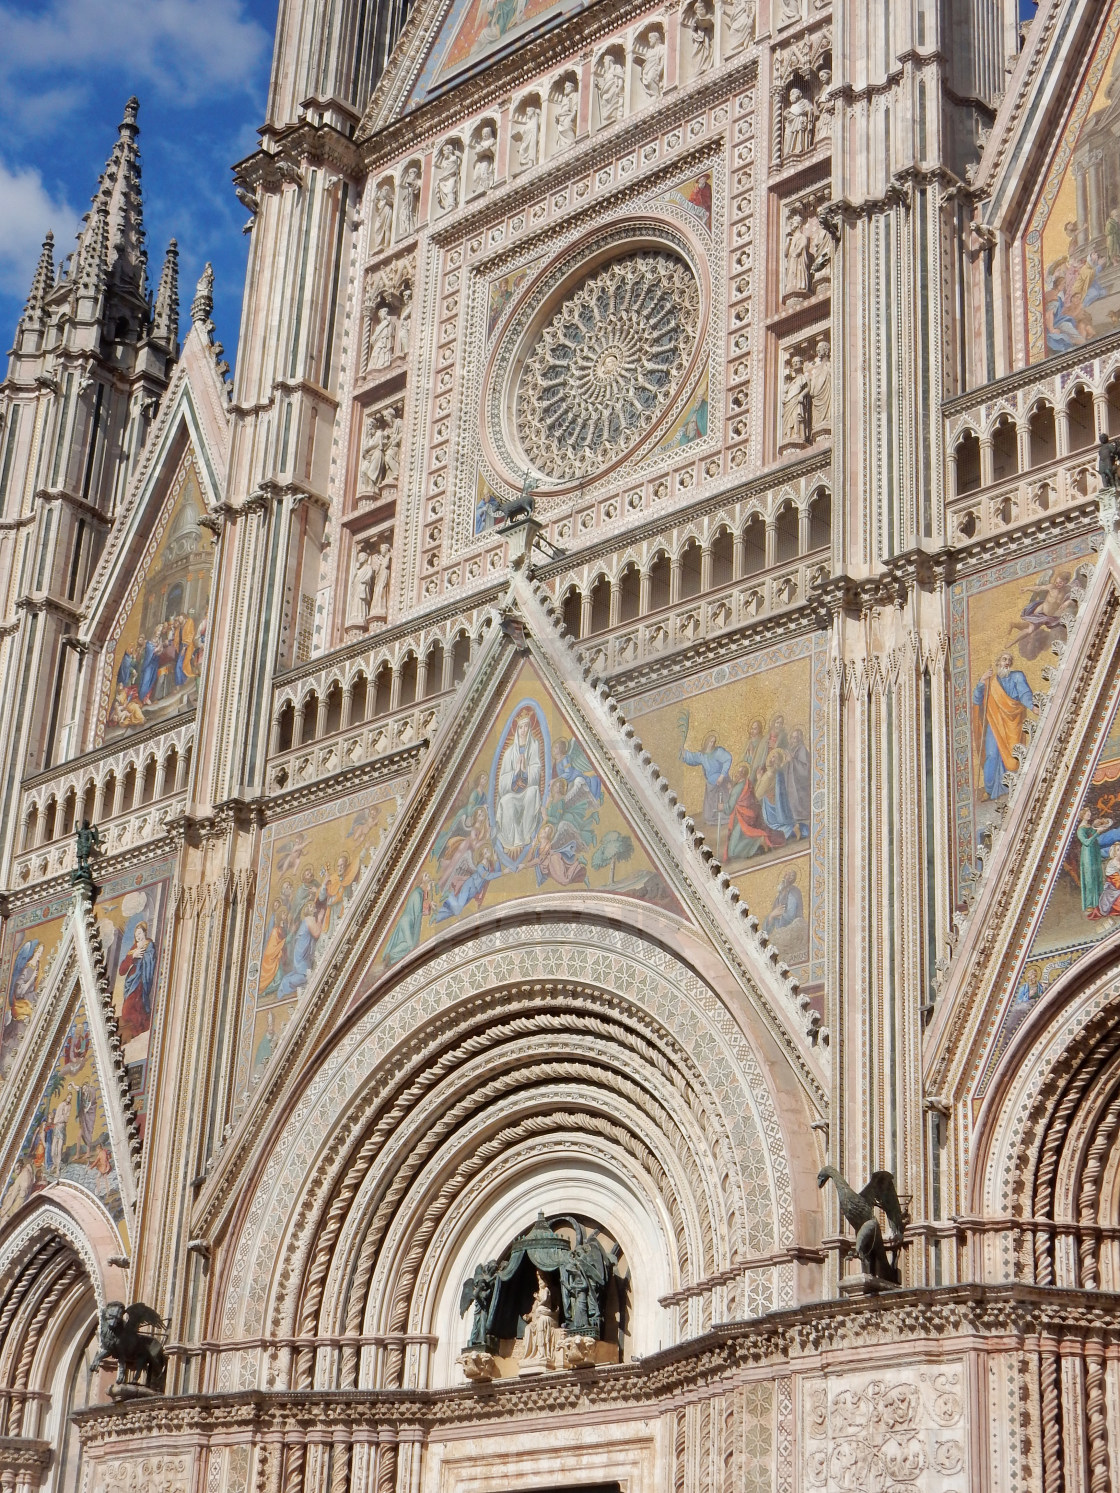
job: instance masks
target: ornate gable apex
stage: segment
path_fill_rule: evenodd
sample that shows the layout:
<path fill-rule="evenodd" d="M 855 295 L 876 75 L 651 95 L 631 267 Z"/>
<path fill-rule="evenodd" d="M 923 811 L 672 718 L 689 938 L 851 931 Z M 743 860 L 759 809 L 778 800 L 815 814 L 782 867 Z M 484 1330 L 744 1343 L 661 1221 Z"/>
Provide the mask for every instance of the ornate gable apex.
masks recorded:
<path fill-rule="evenodd" d="M 981 1097 L 996 1087 L 994 1065 L 1013 1049 L 1005 1023 L 1047 906 L 1047 899 L 1074 830 L 1087 783 L 1112 722 L 1120 676 L 1115 663 L 1120 647 L 1120 545 L 1110 536 L 1079 607 L 1036 733 L 1014 782 L 1006 817 L 988 855 L 976 897 L 951 961 L 926 1040 L 926 1065 L 929 1091 L 977 1113 Z M 1069 975 L 1054 984 L 1079 980 L 1090 961 L 1074 962 Z"/>
<path fill-rule="evenodd" d="M 489 14 L 507 11 L 513 15 L 518 7 L 495 0 L 421 0 L 414 9 L 364 113 L 356 138 L 363 143 L 405 116 L 453 95 L 459 99 L 463 84 L 485 78 L 490 92 L 492 79 L 514 71 L 519 74 L 556 58 L 560 46 L 565 55 L 577 53 L 586 39 L 583 27 L 568 28 L 559 36 L 558 29 L 583 14 L 592 27 L 614 27 L 641 7 L 641 0 L 623 0 L 612 6 L 596 5 L 595 0 L 528 0 L 520 8 L 531 13 L 520 25 L 511 25 L 494 42 L 479 41 L 476 54 L 470 52 L 470 40 Z M 454 54 L 466 46 L 468 55 L 460 62 Z M 501 30 L 503 17 L 500 13 L 492 29 Z M 597 13 L 594 21 L 585 16 L 589 9 Z M 562 39 L 570 34 L 570 44 L 565 46 Z"/>
<path fill-rule="evenodd" d="M 983 223 L 1013 235 L 1036 191 L 1048 157 L 1053 153 L 1078 84 L 1089 65 L 1098 37 L 1107 25 L 1113 6 L 1088 0 L 1043 0 L 1031 25 L 985 146 L 971 189 L 981 203 L 977 215 Z"/>
<path fill-rule="evenodd" d="M 497 727 L 529 705 L 527 682 L 534 681 L 542 714 L 563 723 L 569 755 L 577 742 L 584 755 L 567 768 L 575 776 L 599 778 L 604 826 L 610 806 L 629 828 L 630 857 L 605 855 L 590 893 L 582 883 L 550 890 L 542 883 L 541 896 L 499 905 L 502 922 L 573 916 L 637 926 L 657 942 L 687 949 L 773 1068 L 783 1066 L 814 1112 L 824 1108 L 825 1068 L 809 1036 L 810 1006 L 654 764 L 607 691 L 579 662 L 575 652 L 559 633 L 550 597 L 521 573 L 515 573 L 504 603 L 461 688 L 457 710 L 448 710 L 370 875 L 354 898 L 328 956 L 309 984 L 198 1200 L 197 1227 L 209 1236 L 220 1229 L 267 1128 L 282 1121 L 309 1082 L 327 1044 L 343 1042 L 352 1023 L 428 959 L 493 925 L 494 904 L 484 901 L 479 917 L 451 915 L 442 929 L 391 958 L 385 957 L 439 838 L 450 830 L 466 801 L 478 755 Z M 648 873 L 661 880 L 674 905 L 646 903 L 629 887 L 612 896 L 609 881 L 612 859 L 618 884 Z M 501 748 L 508 749 L 509 733 L 502 731 Z M 495 781 L 503 765 L 490 763 Z"/>

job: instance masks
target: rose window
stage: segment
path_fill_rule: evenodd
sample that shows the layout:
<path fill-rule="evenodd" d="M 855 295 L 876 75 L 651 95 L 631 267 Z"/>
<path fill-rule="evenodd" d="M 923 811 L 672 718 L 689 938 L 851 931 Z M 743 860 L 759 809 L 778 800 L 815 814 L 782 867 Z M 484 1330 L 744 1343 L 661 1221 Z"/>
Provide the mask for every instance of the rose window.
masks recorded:
<path fill-rule="evenodd" d="M 594 271 L 563 300 L 540 329 L 525 358 L 516 392 L 515 414 L 518 437 L 525 454 L 539 471 L 557 480 L 582 478 L 619 459 L 648 431 L 669 402 L 696 346 L 701 300 L 695 277 L 683 260 L 670 252 L 650 249 L 619 258 Z"/>

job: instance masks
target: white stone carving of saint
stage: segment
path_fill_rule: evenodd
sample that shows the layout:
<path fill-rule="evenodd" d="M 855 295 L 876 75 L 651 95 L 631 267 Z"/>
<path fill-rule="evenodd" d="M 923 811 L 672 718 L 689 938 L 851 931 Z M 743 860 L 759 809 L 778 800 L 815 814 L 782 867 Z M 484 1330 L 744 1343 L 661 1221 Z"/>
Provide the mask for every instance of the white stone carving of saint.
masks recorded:
<path fill-rule="evenodd" d="M 622 64 L 611 53 L 605 53 L 600 61 L 594 77 L 600 125 L 606 125 L 621 121 L 624 111 L 625 76 Z"/>
<path fill-rule="evenodd" d="M 345 625 L 347 629 L 354 628 L 364 629 L 368 615 L 374 568 L 372 558 L 368 549 L 363 545 L 358 552 L 349 592 Z"/>
<path fill-rule="evenodd" d="M 378 417 L 372 415 L 368 417 L 363 437 L 359 475 L 361 490 L 365 492 L 379 491 L 385 477 L 385 445 L 386 431 Z"/>
<path fill-rule="evenodd" d="M 391 568 L 391 551 L 388 542 L 382 542 L 379 551 L 373 558 L 373 576 L 369 615 L 370 620 L 383 620 L 387 618 L 388 610 L 388 598 Z"/>
<path fill-rule="evenodd" d="M 414 162 L 406 168 L 401 178 L 398 194 L 397 217 L 397 239 L 404 239 L 416 231 L 418 223 L 422 176 L 420 166 Z"/>
<path fill-rule="evenodd" d="M 481 129 L 475 147 L 475 152 L 472 170 L 472 190 L 475 195 L 485 193 L 495 184 L 495 159 L 496 137 L 493 127 L 489 124 L 484 124 Z"/>
<path fill-rule="evenodd" d="M 801 0 L 782 0 L 779 23 L 780 26 L 789 25 L 801 19 Z"/>
<path fill-rule="evenodd" d="M 691 46 L 692 72 L 694 76 L 699 76 L 707 72 L 712 66 L 714 30 L 713 11 L 707 0 L 699 0 L 689 23 Z"/>
<path fill-rule="evenodd" d="M 558 1329 L 556 1312 L 551 1306 L 550 1291 L 546 1278 L 538 1270 L 537 1275 L 538 1285 L 529 1314 L 523 1318 L 527 1327 L 522 1339 L 521 1366 L 531 1365 L 550 1366 L 556 1350 Z"/>
<path fill-rule="evenodd" d="M 829 342 L 823 339 L 817 343 L 815 360 L 808 372 L 808 381 L 811 409 L 811 435 L 813 440 L 831 434 L 832 374 Z"/>
<path fill-rule="evenodd" d="M 517 716 L 511 738 L 502 757 L 499 770 L 496 810 L 496 834 L 508 855 L 515 857 L 534 840 L 540 826 L 542 802 L 542 765 L 539 743 L 531 728 L 534 719 L 532 710 L 525 708 Z"/>
<path fill-rule="evenodd" d="M 388 368 L 394 355 L 395 330 L 395 321 L 386 305 L 382 304 L 376 308 L 371 333 L 367 366 L 375 369 Z"/>
<path fill-rule="evenodd" d="M 371 247 L 375 252 L 388 248 L 391 240 L 393 217 L 393 189 L 389 183 L 382 183 L 376 190 L 371 222 Z"/>
<path fill-rule="evenodd" d="M 804 371 L 803 359 L 797 354 L 793 354 L 789 361 L 789 376 L 783 395 L 782 426 L 782 444 L 801 446 L 808 444 L 811 396 L 809 390 L 809 383 Z"/>
<path fill-rule="evenodd" d="M 575 144 L 579 103 L 577 83 L 569 78 L 564 82 L 562 94 L 556 104 L 555 117 L 556 146 L 558 150 L 564 150 Z"/>
<path fill-rule="evenodd" d="M 400 457 L 403 434 L 403 421 L 398 410 L 393 410 L 389 416 L 386 434 L 384 453 L 385 477 L 386 482 L 395 483 L 399 480 Z"/>
<path fill-rule="evenodd" d="M 830 235 L 820 222 L 819 216 L 815 215 L 805 226 L 809 241 L 809 249 L 808 253 L 811 285 L 814 292 L 830 284 L 833 252 L 833 241 Z"/>
<path fill-rule="evenodd" d="M 639 76 L 643 91 L 649 103 L 660 101 L 663 89 L 665 52 L 664 43 L 660 32 L 652 31 L 645 43 L 644 51 L 640 56 L 640 67 Z"/>
<path fill-rule="evenodd" d="M 792 85 L 784 111 L 783 132 L 783 155 L 787 158 L 802 154 L 812 149 L 813 141 L 814 115 L 813 105 L 798 86 Z"/>
<path fill-rule="evenodd" d="M 541 115 L 540 107 L 534 102 L 530 101 L 522 104 L 519 114 L 513 119 L 512 134 L 517 153 L 517 166 L 519 170 L 524 170 L 536 164 L 538 159 Z"/>
<path fill-rule="evenodd" d="M 402 290 L 401 306 L 396 331 L 396 357 L 406 357 L 410 349 L 412 304 L 412 296 L 411 287 L 406 283 Z"/>
<path fill-rule="evenodd" d="M 755 0 L 732 0 L 727 15 L 728 20 L 727 49 L 729 54 L 739 51 L 752 40 L 754 32 L 755 16 Z"/>
<path fill-rule="evenodd" d="M 809 263 L 809 242 L 800 208 L 790 212 L 789 230 L 785 252 L 785 291 L 783 299 L 803 297 L 810 293 Z"/>
<path fill-rule="evenodd" d="M 445 213 L 457 208 L 459 201 L 461 153 L 457 145 L 449 141 L 441 147 L 435 159 L 435 166 L 438 173 L 436 180 L 436 200 L 438 209 Z"/>

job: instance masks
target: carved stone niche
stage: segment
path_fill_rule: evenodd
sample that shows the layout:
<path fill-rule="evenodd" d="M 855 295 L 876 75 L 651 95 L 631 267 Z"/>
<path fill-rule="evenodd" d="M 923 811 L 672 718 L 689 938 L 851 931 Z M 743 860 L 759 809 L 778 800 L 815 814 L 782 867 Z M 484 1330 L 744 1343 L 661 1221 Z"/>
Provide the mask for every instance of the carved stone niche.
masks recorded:
<path fill-rule="evenodd" d="M 398 491 L 403 431 L 403 397 L 371 409 L 362 410 L 356 493 L 356 508 L 358 513 L 368 512 L 395 500 Z"/>
<path fill-rule="evenodd" d="M 414 273 L 411 259 L 397 259 L 379 268 L 367 277 L 363 298 L 363 330 L 361 356 L 361 370 L 363 377 L 383 377 L 397 365 L 404 365 L 409 354 L 411 342 L 412 296 Z"/>
<path fill-rule="evenodd" d="M 776 52 L 774 58 L 774 165 L 784 166 L 813 154 L 831 137 L 831 109 L 827 96 L 832 77 L 832 50 L 831 31 L 824 29 Z"/>
<path fill-rule="evenodd" d="M 832 410 L 832 372 L 829 334 L 826 328 L 784 344 L 780 351 L 780 372 L 778 422 L 778 448 L 780 454 L 791 454 L 830 438 Z"/>
<path fill-rule="evenodd" d="M 792 309 L 807 301 L 830 293 L 834 242 L 817 214 L 830 199 L 830 187 L 825 184 L 783 202 L 781 218 L 780 299 L 784 310 Z"/>
<path fill-rule="evenodd" d="M 479 1264 L 460 1292 L 460 1315 L 471 1314 L 467 1339 L 458 1361 L 467 1379 L 474 1381 L 518 1377 L 622 1361 L 626 1345 L 629 1271 L 618 1244 L 589 1220 L 569 1215 L 548 1220 L 540 1213 L 532 1227 L 510 1243 L 498 1259 Z"/>

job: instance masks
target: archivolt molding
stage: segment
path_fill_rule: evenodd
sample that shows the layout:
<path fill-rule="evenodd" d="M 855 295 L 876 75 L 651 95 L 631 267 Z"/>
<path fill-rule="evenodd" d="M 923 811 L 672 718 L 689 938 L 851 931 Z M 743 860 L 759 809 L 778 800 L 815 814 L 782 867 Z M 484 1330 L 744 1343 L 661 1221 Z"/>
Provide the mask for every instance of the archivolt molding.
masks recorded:
<path fill-rule="evenodd" d="M 726 1008 L 690 969 L 643 937 L 599 926 L 546 923 L 495 929 L 414 969 L 384 1000 L 361 1013 L 319 1064 L 273 1145 L 236 1225 L 228 1260 L 217 1281 L 215 1333 L 227 1342 L 292 1325 L 300 1297 L 300 1329 L 315 1321 L 336 1248 L 361 1266 L 362 1244 L 383 1225 L 365 1212 L 389 1199 L 393 1210 L 412 1178 L 397 1165 L 397 1153 L 419 1145 L 433 1105 L 419 1107 L 417 1123 L 381 1158 L 414 1100 L 405 1084 L 418 1071 L 423 1089 L 436 1089 L 445 1070 L 455 1070 L 454 1034 L 481 1021 L 472 1045 L 484 1063 L 490 1027 L 556 1001 L 628 1037 L 631 1054 L 652 1050 L 652 1057 L 608 1083 L 602 1051 L 594 1063 L 594 1027 L 572 1061 L 552 1097 L 568 1092 L 601 1119 L 643 1140 L 668 1176 L 667 1159 L 691 1208 L 703 1214 L 705 1190 L 723 1200 L 730 1236 L 725 1242 L 713 1228 L 713 1251 L 722 1263 L 730 1250 L 759 1253 L 795 1242 L 790 1163 L 775 1109 L 756 1057 Z M 220 1387 L 254 1383 L 256 1353 L 224 1354 Z M 398 1332 L 409 1327 L 410 1283 L 389 1309 L 391 1327 Z M 378 1184 L 356 1202 L 365 1173 L 376 1160 Z M 665 1132 L 659 1094 L 667 1105 L 681 1123 Z M 516 1029 L 506 1056 L 527 1061 Z M 383 1095 L 390 1105 L 371 1117 L 371 1097 Z M 622 1104 L 615 1095 L 618 1080 L 630 1086 Z M 461 1084 L 465 1103 L 473 1074 Z M 506 1116 L 494 1114 L 495 1134 Z"/>

